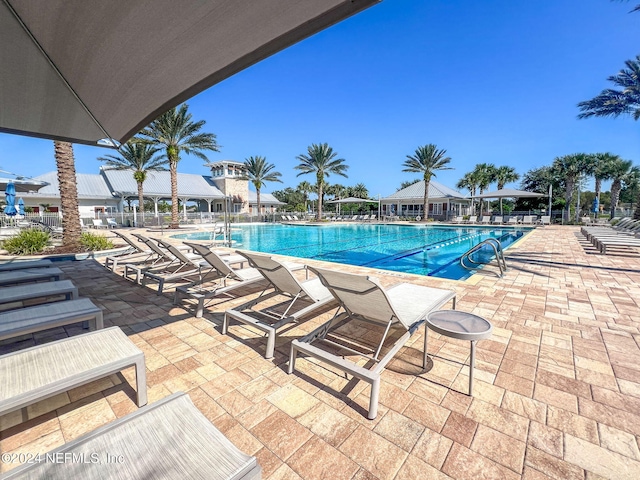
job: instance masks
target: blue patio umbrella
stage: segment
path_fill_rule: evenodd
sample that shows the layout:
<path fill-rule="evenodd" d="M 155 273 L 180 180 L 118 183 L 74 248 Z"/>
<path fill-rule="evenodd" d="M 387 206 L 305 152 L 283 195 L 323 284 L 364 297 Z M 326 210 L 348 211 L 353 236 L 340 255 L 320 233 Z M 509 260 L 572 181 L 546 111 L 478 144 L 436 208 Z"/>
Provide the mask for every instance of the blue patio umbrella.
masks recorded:
<path fill-rule="evenodd" d="M 22 216 L 26 215 L 25 214 L 25 208 L 23 198 L 19 198 L 18 201 L 18 214 Z"/>
<path fill-rule="evenodd" d="M 5 192 L 6 201 L 6 205 L 4 209 L 4 213 L 9 216 L 14 216 L 18 213 L 15 207 L 15 192 L 16 194 L 15 185 L 11 182 L 7 184 Z"/>
<path fill-rule="evenodd" d="M 599 200 L 596 196 L 593 201 L 592 211 L 597 214 L 599 211 Z"/>

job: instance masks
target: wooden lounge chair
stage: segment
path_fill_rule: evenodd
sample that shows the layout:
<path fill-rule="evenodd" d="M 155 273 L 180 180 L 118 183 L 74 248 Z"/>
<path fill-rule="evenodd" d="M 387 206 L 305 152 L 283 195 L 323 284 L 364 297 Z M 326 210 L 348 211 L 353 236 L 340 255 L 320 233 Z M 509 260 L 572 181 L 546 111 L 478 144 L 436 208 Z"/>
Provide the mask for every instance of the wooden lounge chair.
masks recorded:
<path fill-rule="evenodd" d="M 196 312 L 195 317 L 202 317 L 205 306 L 214 299 L 220 297 L 227 297 L 239 290 L 254 283 L 265 280 L 259 271 L 253 268 L 233 268 L 231 264 L 227 263 L 223 257 L 203 245 L 185 242 L 185 244 L 193 248 L 217 273 L 217 279 L 213 284 L 201 285 L 203 284 L 182 286 L 177 287 L 174 294 L 174 304 L 179 304 L 181 299 L 188 298 L 197 301 Z"/>
<path fill-rule="evenodd" d="M 69 280 L 61 280 L 63 281 L 46 282 L 8 287 L 4 287 L 0 289 L 0 304 L 3 311 L 9 310 L 12 305 L 15 309 L 23 306 L 23 302 L 27 300 L 42 299 L 64 296 L 65 300 L 78 299 L 78 288 Z"/>
<path fill-rule="evenodd" d="M 54 281 L 59 280 L 63 273 L 59 268 L 53 267 L 48 268 L 33 268 L 10 271 L 0 272 L 0 286 L 14 285 L 24 283 L 32 283 L 44 281 Z"/>
<path fill-rule="evenodd" d="M 103 329 L 103 314 L 101 309 L 95 305 L 87 298 L 73 300 L 45 304 L 8 311 L 0 313 L 0 340 L 11 338 L 71 324 L 89 321 L 90 329 Z"/>
<path fill-rule="evenodd" d="M 164 479 L 261 480 L 261 469 L 255 457 L 244 454 L 221 433 L 194 405 L 187 394 L 178 392 L 105 425 L 45 454 L 55 458 L 86 458 L 86 462 L 36 462 L 22 465 L 8 472 L 6 479 L 46 478 L 50 480 L 66 480 L 72 478 L 110 480 L 123 479 L 133 480 Z M 103 461 L 94 463 L 90 461 L 92 453 Z"/>
<path fill-rule="evenodd" d="M 131 366 L 136 366 L 137 402 L 140 407 L 147 403 L 146 376 L 144 354 L 122 331 L 118 326 L 75 336 L 17 351 L 0 357 L 0 415 L 21 409 L 39 401 L 113 374 Z"/>
<path fill-rule="evenodd" d="M 52 260 L 45 259 L 40 260 L 22 261 L 16 261 L 4 262 L 0 264 L 0 272 L 4 272 L 13 271 L 32 268 L 49 268 L 53 266 Z"/>
<path fill-rule="evenodd" d="M 288 373 L 293 372 L 298 351 L 315 358 L 370 384 L 371 389 L 368 418 L 373 420 L 377 414 L 381 372 L 394 356 L 425 321 L 428 312 L 438 309 L 452 299 L 455 310 L 456 292 L 404 283 L 398 284 L 386 289 L 381 286 L 375 278 L 312 267 L 307 268 L 316 273 L 324 285 L 338 301 L 342 309 L 332 319 L 305 336 L 292 342 Z M 346 355 L 354 355 L 358 358 L 355 362 L 347 359 Z M 426 361 L 426 347 L 423 353 L 423 368 Z M 369 363 L 362 367 L 362 357 Z"/>
<path fill-rule="evenodd" d="M 278 330 L 290 323 L 295 322 L 334 301 L 334 297 L 322 284 L 318 278 L 300 282 L 286 265 L 267 255 L 253 252 L 238 251 L 239 254 L 245 256 L 253 268 L 257 269 L 269 284 L 257 298 L 225 312 L 221 333 L 226 334 L 231 319 L 253 326 L 267 335 L 267 344 L 265 358 L 269 359 L 273 357 Z M 276 297 L 287 298 L 274 306 L 270 301 L 268 306 L 259 309 L 253 308 Z"/>

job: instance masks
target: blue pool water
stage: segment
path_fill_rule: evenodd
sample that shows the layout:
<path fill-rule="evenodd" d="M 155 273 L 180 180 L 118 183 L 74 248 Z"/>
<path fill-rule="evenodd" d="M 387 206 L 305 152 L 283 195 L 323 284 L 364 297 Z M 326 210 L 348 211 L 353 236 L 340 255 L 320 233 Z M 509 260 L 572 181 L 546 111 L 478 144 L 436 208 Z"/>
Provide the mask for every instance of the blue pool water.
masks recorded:
<path fill-rule="evenodd" d="M 467 250 L 490 237 L 497 238 L 505 248 L 520 238 L 528 230 L 519 228 L 507 228 L 460 226 L 450 227 L 427 225 L 378 225 L 374 224 L 326 225 L 286 225 L 259 224 L 255 225 L 233 225 L 232 233 L 233 245 L 237 248 L 347 264 L 458 280 L 469 277 L 473 272 L 460 267 L 459 259 Z M 176 239 L 211 240 L 211 232 L 202 232 L 174 235 Z M 489 259 L 493 251 L 488 247 L 482 249 L 472 257 L 475 261 Z"/>

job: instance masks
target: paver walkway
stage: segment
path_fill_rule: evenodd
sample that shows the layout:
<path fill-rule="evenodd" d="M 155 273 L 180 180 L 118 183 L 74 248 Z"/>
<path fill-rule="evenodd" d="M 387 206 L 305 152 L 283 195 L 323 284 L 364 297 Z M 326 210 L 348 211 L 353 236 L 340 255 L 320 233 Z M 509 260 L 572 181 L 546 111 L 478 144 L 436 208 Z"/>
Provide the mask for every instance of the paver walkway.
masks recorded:
<path fill-rule="evenodd" d="M 420 373 L 422 331 L 393 361 L 383 375 L 379 416 L 367 421 L 368 388 L 303 359 L 296 374 L 287 376 L 288 342 L 326 319 L 330 312 L 285 332 L 273 360 L 263 359 L 265 340 L 242 326 L 233 325 L 228 336 L 219 334 L 220 313 L 241 301 L 223 302 L 197 320 L 189 311 L 172 305 L 172 295 L 160 296 L 112 274 L 94 261 L 67 263 L 61 267 L 85 295 L 105 310 L 105 325 L 119 325 L 146 354 L 150 403 L 178 390 L 187 391 L 200 410 L 244 452 L 257 456 L 266 479 L 390 479 L 449 478 L 562 479 L 640 478 L 640 250 L 601 255 L 584 243 L 575 227 L 541 227 L 508 251 L 509 272 L 501 279 L 488 273 L 463 282 L 376 272 L 386 286 L 402 280 L 458 291 L 458 309 L 482 315 L 495 325 L 493 338 L 478 343 L 474 398 L 465 395 L 468 379 L 468 344 L 430 333 L 428 372 Z M 43 453 L 135 409 L 132 370 L 116 375 L 0 418 L 0 451 Z M 16 343 L 0 342 L 0 353 L 80 332 L 78 328 L 51 330 Z M 372 273 L 366 269 L 339 266 L 347 271 Z M 16 465 L 0 464 L 1 472 Z"/>

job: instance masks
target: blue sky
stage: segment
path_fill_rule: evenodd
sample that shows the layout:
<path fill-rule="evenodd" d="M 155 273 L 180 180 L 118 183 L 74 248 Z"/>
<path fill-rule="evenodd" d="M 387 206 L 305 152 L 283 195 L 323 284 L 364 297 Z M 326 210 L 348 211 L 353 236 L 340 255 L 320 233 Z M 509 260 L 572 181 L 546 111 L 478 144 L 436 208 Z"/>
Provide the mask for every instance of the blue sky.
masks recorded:
<path fill-rule="evenodd" d="M 222 152 L 209 154 L 209 160 L 231 159 L 241 161 L 252 155 L 263 155 L 282 173 L 283 184 L 268 183 L 266 191 L 295 186 L 301 181 L 315 182 L 311 175 L 296 176 L 296 158 L 312 143 L 328 142 L 350 167 L 347 178 L 330 176 L 328 182 L 349 185 L 364 182 L 372 196 L 393 194 L 402 181 L 414 179 L 417 175 L 402 172 L 402 162 L 420 146 L 431 142 L 448 151 L 454 170 L 438 172 L 436 181 L 452 186 L 479 162 L 514 166 L 521 175 L 530 169 L 550 164 L 556 156 L 574 153 L 609 151 L 640 164 L 640 124 L 630 118 L 577 120 L 577 102 L 592 98 L 609 85 L 606 78 L 622 69 L 625 61 L 639 54 L 640 13 L 627 13 L 637 2 L 611 2 L 607 0 L 553 0 L 530 2 L 507 0 L 387 0 L 245 70 L 191 99 L 188 103 L 195 119 L 206 119 L 206 130 L 216 134 Z M 52 141 L 0 134 L 0 168 L 32 177 L 55 169 Z M 99 147 L 75 146 L 77 172 L 97 174 L 100 164 L 96 158 L 109 152 Z M 180 172 L 208 174 L 200 159 L 184 156 L 179 165 Z"/>

